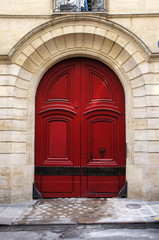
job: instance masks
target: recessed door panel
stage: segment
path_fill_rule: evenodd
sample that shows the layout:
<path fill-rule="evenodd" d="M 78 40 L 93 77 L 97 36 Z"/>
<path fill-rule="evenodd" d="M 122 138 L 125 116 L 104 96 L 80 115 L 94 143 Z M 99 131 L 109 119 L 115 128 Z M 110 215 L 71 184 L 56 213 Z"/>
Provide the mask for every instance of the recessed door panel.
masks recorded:
<path fill-rule="evenodd" d="M 102 194 L 109 193 L 116 194 L 118 191 L 118 176 L 88 176 L 87 179 L 87 193 L 90 194 L 96 194 L 98 197 L 98 194 Z"/>
<path fill-rule="evenodd" d="M 69 101 L 70 97 L 70 87 L 71 83 L 70 74 L 70 70 L 69 70 L 57 76 L 56 78 L 51 85 L 49 89 L 47 97 L 47 101 L 55 100 L 60 101 L 58 100 L 65 101 Z"/>
<path fill-rule="evenodd" d="M 87 120 L 88 143 L 89 150 L 91 153 L 91 162 L 105 162 L 114 160 L 114 150 L 115 145 L 114 141 L 115 141 L 114 137 L 115 126 L 116 128 L 115 120 L 117 119 L 109 119 L 109 117 L 108 116 L 100 115 L 98 116 L 96 112 L 96 115 L 93 117 Z M 90 145 L 89 143 L 90 141 Z"/>
<path fill-rule="evenodd" d="M 48 159 L 57 160 L 68 160 L 69 158 L 69 153 L 71 141 L 70 136 L 70 126 L 69 121 L 62 119 L 58 118 L 60 119 L 54 119 L 47 122 L 47 144 L 48 148 L 47 161 Z"/>
<path fill-rule="evenodd" d="M 43 197 L 115 197 L 123 186 L 125 182 L 125 164 L 126 160 L 125 151 L 125 107 L 124 92 L 119 80 L 112 70 L 100 62 L 93 60 L 81 58 L 74 58 L 76 59 L 65 60 L 51 68 L 44 76 L 41 81 L 38 88 L 36 98 L 36 110 L 35 163 L 35 182 L 38 189 L 42 194 Z"/>
<path fill-rule="evenodd" d="M 47 194 L 48 193 L 58 193 L 63 194 L 70 193 L 74 192 L 73 185 L 73 180 L 74 182 L 73 176 L 64 176 L 60 175 L 62 176 L 43 176 L 42 179 L 42 192 Z"/>

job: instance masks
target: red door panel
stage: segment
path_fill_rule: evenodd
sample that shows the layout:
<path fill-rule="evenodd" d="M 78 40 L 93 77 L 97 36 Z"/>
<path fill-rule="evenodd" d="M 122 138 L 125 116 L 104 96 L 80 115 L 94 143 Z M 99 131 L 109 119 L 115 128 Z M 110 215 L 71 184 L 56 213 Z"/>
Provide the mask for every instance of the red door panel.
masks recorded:
<path fill-rule="evenodd" d="M 125 183 L 125 113 L 124 92 L 119 80 L 112 70 L 101 63 L 94 60 L 78 58 L 74 59 L 66 60 L 58 64 L 52 68 L 45 74 L 40 83 L 37 91 L 36 100 L 36 131 L 35 154 L 35 182 L 38 189 L 44 197 L 112 197 L 116 196 Z"/>
<path fill-rule="evenodd" d="M 99 196 L 103 196 L 103 193 L 112 194 L 116 195 L 116 194 L 118 191 L 118 176 L 88 176 L 87 179 L 87 193 L 90 194 L 96 194 L 97 197 L 100 193 L 101 195 Z"/>

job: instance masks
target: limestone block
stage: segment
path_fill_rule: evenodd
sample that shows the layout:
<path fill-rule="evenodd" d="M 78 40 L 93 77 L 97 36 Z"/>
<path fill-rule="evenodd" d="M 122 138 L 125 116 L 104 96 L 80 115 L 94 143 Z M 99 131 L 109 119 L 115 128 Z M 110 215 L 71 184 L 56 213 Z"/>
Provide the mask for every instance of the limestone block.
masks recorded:
<path fill-rule="evenodd" d="M 56 28 L 58 29 L 54 29 L 52 32 L 53 38 L 55 38 L 63 36 L 64 34 L 63 28 Z"/>
<path fill-rule="evenodd" d="M 5 76 L 5 74 L 15 76 L 17 76 L 19 72 L 20 68 L 21 67 L 15 64 L 8 64 L 4 65 L 6 64 L 1 64 L 0 67 L 0 74 L 4 74 Z"/>
<path fill-rule="evenodd" d="M 22 53 L 21 53 L 16 57 L 15 62 L 15 63 L 21 66 L 23 65 L 27 58 L 27 56 L 26 56 Z"/>
<path fill-rule="evenodd" d="M 110 13 L 120 13 L 122 15 L 124 13 L 126 14 L 137 13 L 141 12 L 146 14 L 147 13 L 155 13 L 158 8 L 158 0 L 153 0 L 153 2 L 152 2 L 148 0 L 142 0 L 144 1 L 137 0 L 133 0 L 132 2 L 125 0 L 120 1 L 120 2 L 115 0 L 111 0 L 109 3 L 109 9 Z M 128 19 L 124 20 L 127 21 L 127 20 Z"/>
<path fill-rule="evenodd" d="M 84 40 L 84 34 L 79 34 L 81 33 L 75 35 L 76 47 L 78 48 L 79 46 L 79 48 L 83 46 Z"/>
<path fill-rule="evenodd" d="M 147 111 L 146 107 L 142 107 L 144 108 L 134 108 L 134 118 L 138 118 L 139 119 L 143 118 L 147 118 Z"/>
<path fill-rule="evenodd" d="M 140 97 L 134 97 L 134 107 L 146 107 L 147 105 L 147 100 L 146 96 L 142 96 Z"/>
<path fill-rule="evenodd" d="M 157 73 L 159 73 L 159 63 L 157 62 L 152 62 L 151 64 L 152 68 L 152 72 Z"/>
<path fill-rule="evenodd" d="M 37 69 L 37 65 L 34 63 L 28 58 L 23 65 L 23 68 L 32 73 L 36 73 L 35 72 Z"/>
<path fill-rule="evenodd" d="M 0 86 L 6 85 L 4 86 L 10 85 L 14 86 L 16 81 L 16 76 L 12 76 L 8 75 L 7 77 L 7 75 L 3 75 L 1 76 L 0 74 Z"/>
<path fill-rule="evenodd" d="M 57 37 L 56 39 L 55 37 L 55 42 L 58 49 L 58 51 L 62 51 L 66 49 L 64 38 L 65 37 Z"/>
<path fill-rule="evenodd" d="M 133 69 L 133 67 L 134 69 L 137 64 L 131 56 L 122 66 L 125 71 L 126 72 L 127 72 Z"/>
<path fill-rule="evenodd" d="M 37 51 L 44 60 L 46 60 L 51 56 L 49 52 L 45 46 L 44 44 L 42 45 L 41 46 L 37 48 Z"/>
<path fill-rule="evenodd" d="M 47 48 L 51 55 L 53 55 L 57 53 L 58 51 L 58 50 L 55 43 L 54 39 L 50 39 L 52 40 L 47 41 L 45 44 Z"/>
<path fill-rule="evenodd" d="M 159 153 L 159 141 L 150 141 L 149 144 L 149 152 L 155 153 L 155 152 Z"/>
<path fill-rule="evenodd" d="M 140 71 L 143 73 L 141 74 L 150 73 L 151 72 L 151 68 L 150 64 L 149 64 L 145 62 L 144 62 L 142 63 L 141 63 L 138 65 L 140 69 Z"/>
<path fill-rule="evenodd" d="M 6 120 L 0 120 L 0 130 L 11 130 L 12 128 L 12 120 L 8 120 L 4 119 Z"/>
<path fill-rule="evenodd" d="M 152 119 L 148 119 L 148 125 L 149 129 L 159 129 L 159 119 L 155 119 L 151 118 Z"/>
<path fill-rule="evenodd" d="M 19 72 L 19 77 L 26 80 L 30 81 L 33 75 L 32 73 L 22 68 L 21 69 Z"/>
<path fill-rule="evenodd" d="M 135 141 L 134 146 L 135 153 L 136 152 L 147 152 L 148 150 L 148 141 L 143 141 L 145 140 L 141 141 L 142 140 L 138 141 Z"/>
<path fill-rule="evenodd" d="M 31 61 L 35 63 L 35 64 L 39 66 L 43 63 L 43 59 L 35 50 L 29 57 Z"/>
<path fill-rule="evenodd" d="M 46 32 L 45 34 L 41 35 L 41 37 L 44 43 L 45 42 L 46 42 L 53 38 L 52 33 L 50 32 Z"/>
<path fill-rule="evenodd" d="M 18 77 L 16 81 L 16 86 L 22 89 L 26 89 L 27 90 L 29 86 L 29 82 L 25 80 Z"/>
<path fill-rule="evenodd" d="M 106 29 L 97 27 L 95 31 L 95 34 L 101 36 L 101 37 L 105 37 L 107 32 L 107 30 Z"/>
<path fill-rule="evenodd" d="M 89 34 L 94 35 L 95 33 L 96 27 L 92 26 L 85 26 L 84 28 L 84 32 Z"/>
<path fill-rule="evenodd" d="M 119 45 L 115 43 L 111 49 L 109 53 L 109 56 L 114 59 L 117 57 L 122 50 L 123 48 Z"/>
<path fill-rule="evenodd" d="M 142 75 L 140 70 L 138 66 L 136 66 L 136 67 L 129 71 L 127 74 L 130 80 L 133 79 L 134 79 Z"/>
<path fill-rule="evenodd" d="M 143 129 L 141 130 L 135 130 L 134 137 L 135 140 L 148 140 L 148 131 Z"/>
<path fill-rule="evenodd" d="M 14 98 L 13 104 L 13 108 L 27 109 L 27 100 L 23 98 Z"/>
<path fill-rule="evenodd" d="M 39 37 L 33 41 L 32 41 L 31 45 L 35 48 L 33 49 L 36 49 L 42 45 L 43 45 L 43 42 L 41 38 Z"/>
<path fill-rule="evenodd" d="M 85 34 L 84 37 L 84 47 L 87 48 L 92 48 L 93 47 L 94 35 L 92 34 Z"/>
<path fill-rule="evenodd" d="M 18 186 L 14 186 L 16 187 L 12 187 L 12 197 L 11 201 L 14 203 L 15 202 L 20 202 L 24 201 L 24 193 L 25 189 L 24 191 L 24 185 L 23 188 Z"/>
<path fill-rule="evenodd" d="M 13 165 L 12 171 L 13 177 L 13 181 L 12 183 L 13 187 L 24 187 L 24 166 L 20 165 L 15 167 Z"/>
<path fill-rule="evenodd" d="M 148 127 L 148 120 L 146 119 L 134 119 L 134 129 L 147 129 Z"/>
<path fill-rule="evenodd" d="M 121 65 L 128 60 L 130 56 L 128 52 L 124 49 L 123 49 L 116 59 L 117 62 Z"/>
<path fill-rule="evenodd" d="M 156 118 L 157 117 L 158 119 L 159 115 L 159 107 L 147 107 L 148 118 L 149 117 Z"/>
<path fill-rule="evenodd" d="M 145 84 L 159 84 L 159 74 L 146 73 L 148 74 L 144 75 L 144 78 Z"/>
<path fill-rule="evenodd" d="M 4 96 L 8 97 L 6 96 L 10 97 L 8 96 L 13 96 L 14 88 L 13 86 L 0 86 L 0 96 L 2 97 L 6 97 Z"/>
<path fill-rule="evenodd" d="M 134 159 L 135 165 L 143 165 L 143 166 L 148 164 L 148 153 L 135 152 L 134 155 Z"/>
<path fill-rule="evenodd" d="M 142 119 L 143 118 L 147 118 L 147 108 L 145 107 L 141 107 L 143 108 L 134 108 L 134 118 Z"/>
<path fill-rule="evenodd" d="M 3 108 L 9 108 L 13 107 L 13 97 L 2 97 L 4 98 L 0 98 L 0 107 Z"/>
<path fill-rule="evenodd" d="M 27 98 L 27 90 L 18 88 L 17 86 L 14 91 L 14 96 L 16 97 L 23 98 Z"/>
<path fill-rule="evenodd" d="M 133 96 L 136 97 L 141 96 L 145 96 L 146 94 L 146 87 L 145 86 L 141 86 L 141 87 L 134 88 L 133 91 Z"/>
<path fill-rule="evenodd" d="M 136 78 L 132 80 L 131 79 L 131 84 L 132 88 L 135 88 L 140 87 L 145 85 L 144 78 L 145 77 L 141 76 Z"/>
<path fill-rule="evenodd" d="M 27 128 L 27 122 L 25 120 L 19 119 L 21 120 L 12 120 L 12 126 L 13 130 L 26 130 Z"/>
<path fill-rule="evenodd" d="M 103 52 L 106 54 L 108 54 L 108 53 L 111 49 L 114 43 L 114 42 L 108 39 L 105 39 L 101 50 Z"/>
<path fill-rule="evenodd" d="M 151 140 L 155 140 L 159 141 L 159 130 L 155 129 L 153 130 L 148 130 L 148 139 Z"/>
<path fill-rule="evenodd" d="M 155 166 L 159 166 L 159 153 L 149 153 L 149 159 L 148 157 L 149 163 L 150 166 L 154 165 Z"/>
<path fill-rule="evenodd" d="M 23 193 L 23 199 L 25 199 L 25 201 L 32 201 L 32 192 L 33 186 L 32 188 L 32 183 L 29 182 L 26 184 L 25 185 Z"/>
<path fill-rule="evenodd" d="M 130 43 L 129 43 L 125 46 L 125 50 L 131 55 L 132 55 L 137 52 L 137 49 Z"/>
<path fill-rule="evenodd" d="M 147 105 L 151 107 L 151 106 L 156 107 L 154 106 L 158 107 L 159 100 L 159 96 L 147 96 Z"/>
<path fill-rule="evenodd" d="M 28 45 L 23 51 L 23 52 L 26 56 L 30 56 L 35 50 L 32 45 Z"/>
<path fill-rule="evenodd" d="M 65 36 L 66 46 L 68 48 L 74 48 L 75 46 L 75 39 L 74 35 L 70 34 L 69 34 Z"/>
<path fill-rule="evenodd" d="M 5 154 L 9 153 L 13 153 L 11 152 L 16 153 L 25 153 L 26 151 L 26 143 L 20 143 L 22 142 L 15 143 L 7 142 L 3 143 L 5 142 L 0 142 L 0 153 L 7 153 Z"/>
<path fill-rule="evenodd" d="M 63 29 L 63 31 L 65 35 L 74 33 L 74 27 L 72 26 L 65 26 Z"/>
<path fill-rule="evenodd" d="M 103 37 L 95 35 L 95 36 L 93 44 L 93 49 L 98 50 L 100 50 L 102 46 L 104 39 Z"/>
<path fill-rule="evenodd" d="M 2 189 L 10 190 L 12 185 L 12 168 L 10 167 L 0 167 L 0 175 L 1 189 L 2 187 L 4 188 Z M 3 182 L 3 186 L 2 185 L 2 180 Z"/>
<path fill-rule="evenodd" d="M 107 31 L 106 35 L 106 39 L 107 38 L 112 41 L 114 42 L 117 38 L 119 36 L 115 33 L 110 31 Z"/>
<path fill-rule="evenodd" d="M 82 25 L 75 25 L 74 28 L 74 32 L 77 33 L 83 33 L 84 31 L 84 26 Z"/>
<path fill-rule="evenodd" d="M 42 1 L 44 0 L 35 0 L 34 2 L 31 0 L 11 1 L 13 0 L 1 0 L 1 6 L 0 13 L 9 15 L 8 14 L 12 15 L 13 13 L 16 15 L 48 15 L 52 13 L 52 1 L 48 0 Z"/>
<path fill-rule="evenodd" d="M 0 119 L 12 119 L 13 115 L 13 111 L 12 108 L 7 108 L 9 109 L 0 109 Z"/>
<path fill-rule="evenodd" d="M 137 64 L 144 62 L 145 59 L 144 58 L 141 54 L 140 52 L 136 52 L 135 55 L 134 53 L 132 57 L 136 63 Z"/>
<path fill-rule="evenodd" d="M 150 95 L 159 95 L 159 85 L 155 84 L 156 85 L 146 85 L 147 94 Z"/>
<path fill-rule="evenodd" d="M 143 199 L 147 199 L 147 193 L 149 189 L 148 188 L 148 168 L 143 165 L 129 165 L 127 166 L 128 184 L 128 198 Z"/>
<path fill-rule="evenodd" d="M 26 187 L 28 184 L 29 182 L 32 188 L 32 182 L 33 184 L 34 181 L 34 165 L 25 165 L 25 170 L 24 175 L 25 183 Z M 31 193 L 32 191 L 32 190 L 31 188 Z"/>
<path fill-rule="evenodd" d="M 149 186 L 151 190 L 150 193 L 150 200 L 159 200 L 159 167 L 153 166 L 155 167 L 149 167 Z"/>
<path fill-rule="evenodd" d="M 3 142 L 7 141 L 9 142 L 13 141 L 18 142 L 25 142 L 26 140 L 26 132 L 22 131 L 24 132 L 20 131 L 0 131 L 0 141 Z"/>
<path fill-rule="evenodd" d="M 11 166 L 16 165 L 14 166 L 21 165 L 25 165 L 27 162 L 26 158 L 26 154 L 25 153 L 21 153 L 15 154 L 17 153 L 11 153 L 7 154 L 3 153 L 5 154 L 0 154 L 0 165 L 9 166 L 9 165 Z"/>
<path fill-rule="evenodd" d="M 121 36 L 118 36 L 117 41 L 116 39 L 116 43 L 120 45 L 121 47 L 125 47 L 125 46 L 128 42 L 126 39 Z"/>
<path fill-rule="evenodd" d="M 0 120 L 0 130 L 20 130 L 20 131 L 22 130 L 26 130 L 26 121 L 18 120 L 13 120 L 3 119 L 5 120 Z"/>
<path fill-rule="evenodd" d="M 13 119 L 24 120 L 26 120 L 26 114 L 27 116 L 26 110 L 20 109 L 13 109 Z"/>

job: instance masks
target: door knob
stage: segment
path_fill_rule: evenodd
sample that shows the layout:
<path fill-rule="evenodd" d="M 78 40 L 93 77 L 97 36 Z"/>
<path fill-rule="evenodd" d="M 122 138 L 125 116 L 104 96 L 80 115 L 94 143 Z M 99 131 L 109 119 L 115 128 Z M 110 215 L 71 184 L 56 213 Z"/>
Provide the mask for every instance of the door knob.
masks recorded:
<path fill-rule="evenodd" d="M 105 158 L 104 157 L 106 153 L 106 149 L 104 148 L 99 148 L 98 151 L 99 149 L 99 153 L 101 157 L 101 158 Z"/>

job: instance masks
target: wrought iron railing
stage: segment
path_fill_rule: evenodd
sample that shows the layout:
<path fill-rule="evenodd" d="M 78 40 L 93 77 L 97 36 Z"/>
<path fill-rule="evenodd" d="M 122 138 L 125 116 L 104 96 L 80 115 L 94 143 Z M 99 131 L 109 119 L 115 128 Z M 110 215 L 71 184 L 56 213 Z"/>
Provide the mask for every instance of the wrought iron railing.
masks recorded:
<path fill-rule="evenodd" d="M 106 11 L 106 0 L 53 0 L 54 8 L 54 12 L 102 12 Z"/>

